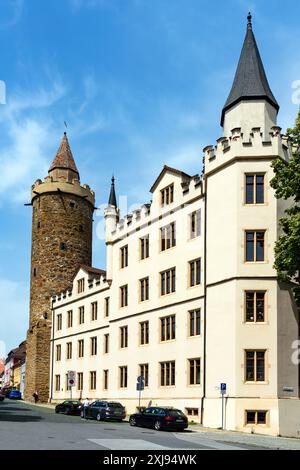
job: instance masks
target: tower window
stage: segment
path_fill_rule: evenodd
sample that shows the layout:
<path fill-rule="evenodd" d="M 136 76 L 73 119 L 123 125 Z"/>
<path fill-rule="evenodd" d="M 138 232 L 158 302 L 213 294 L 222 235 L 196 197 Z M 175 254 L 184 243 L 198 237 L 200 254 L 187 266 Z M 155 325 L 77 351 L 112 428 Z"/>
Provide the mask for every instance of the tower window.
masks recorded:
<path fill-rule="evenodd" d="M 66 245 L 63 241 L 61 244 L 60 242 L 60 250 L 65 251 L 66 249 Z"/>
<path fill-rule="evenodd" d="M 38 222 L 37 225 L 38 230 L 41 226 L 41 222 Z"/>
<path fill-rule="evenodd" d="M 83 225 L 79 225 L 79 232 L 82 232 L 80 233 L 84 232 L 84 226 Z"/>
<path fill-rule="evenodd" d="M 37 275 L 37 270 L 35 267 L 33 270 L 33 276 L 36 277 Z"/>
<path fill-rule="evenodd" d="M 265 178 L 265 174 L 246 174 L 245 176 L 246 180 L 245 201 L 246 204 L 264 204 L 264 194 Z"/>

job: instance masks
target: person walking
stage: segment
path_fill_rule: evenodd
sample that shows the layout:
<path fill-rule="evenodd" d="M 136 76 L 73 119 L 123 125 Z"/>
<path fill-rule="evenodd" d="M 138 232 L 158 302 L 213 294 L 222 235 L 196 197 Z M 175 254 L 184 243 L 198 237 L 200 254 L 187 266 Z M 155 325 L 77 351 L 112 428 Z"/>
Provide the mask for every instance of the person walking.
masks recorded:
<path fill-rule="evenodd" d="M 34 401 L 35 405 L 38 401 L 38 393 L 36 390 L 33 394 Z"/>
<path fill-rule="evenodd" d="M 87 408 L 89 405 L 90 404 L 88 398 L 86 398 L 83 402 L 83 407 L 81 415 L 81 417 L 85 419 L 86 417 L 86 412 Z"/>

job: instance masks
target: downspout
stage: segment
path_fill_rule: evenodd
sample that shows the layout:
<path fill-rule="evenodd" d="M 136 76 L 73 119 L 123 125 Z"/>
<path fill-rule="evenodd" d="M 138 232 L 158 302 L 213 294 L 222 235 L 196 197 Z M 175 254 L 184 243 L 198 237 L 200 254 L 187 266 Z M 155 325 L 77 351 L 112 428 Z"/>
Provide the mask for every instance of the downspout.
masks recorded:
<path fill-rule="evenodd" d="M 54 361 L 54 332 L 55 318 L 53 306 L 53 299 L 51 299 L 51 309 L 52 321 L 52 325 L 51 344 L 52 352 L 51 356 L 52 356 L 51 370 L 51 374 L 50 381 L 51 381 L 50 392 L 49 403 L 51 403 L 53 398 L 53 381 Z"/>
<path fill-rule="evenodd" d="M 204 181 L 205 182 L 204 189 L 205 192 L 204 197 L 204 314 L 203 318 L 204 322 L 203 329 L 203 390 L 201 402 L 201 426 L 204 422 L 204 401 L 206 397 L 206 326 L 207 310 L 206 312 L 207 304 L 207 180 L 205 177 L 205 172 L 204 174 Z"/>

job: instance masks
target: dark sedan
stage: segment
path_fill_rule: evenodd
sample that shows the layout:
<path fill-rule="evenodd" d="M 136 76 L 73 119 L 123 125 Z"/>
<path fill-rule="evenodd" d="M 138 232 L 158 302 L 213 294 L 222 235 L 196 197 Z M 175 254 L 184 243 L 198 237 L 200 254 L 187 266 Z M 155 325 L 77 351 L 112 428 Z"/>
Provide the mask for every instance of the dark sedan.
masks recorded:
<path fill-rule="evenodd" d="M 182 431 L 188 427 L 188 420 L 182 411 L 174 408 L 162 407 L 149 407 L 142 412 L 131 415 L 129 421 L 131 426 L 139 426 L 144 427 L 155 428 L 157 431 L 162 430 L 166 430 L 168 429 Z"/>
<path fill-rule="evenodd" d="M 108 420 L 122 421 L 126 416 L 126 411 L 124 406 L 117 402 L 101 401 L 99 400 L 92 403 L 88 406 L 83 408 L 81 413 L 81 417 L 87 419 L 96 419 L 97 421 Z"/>
<path fill-rule="evenodd" d="M 59 404 L 55 407 L 55 413 L 60 413 L 69 414 L 80 415 L 82 404 L 80 401 L 67 400 Z"/>

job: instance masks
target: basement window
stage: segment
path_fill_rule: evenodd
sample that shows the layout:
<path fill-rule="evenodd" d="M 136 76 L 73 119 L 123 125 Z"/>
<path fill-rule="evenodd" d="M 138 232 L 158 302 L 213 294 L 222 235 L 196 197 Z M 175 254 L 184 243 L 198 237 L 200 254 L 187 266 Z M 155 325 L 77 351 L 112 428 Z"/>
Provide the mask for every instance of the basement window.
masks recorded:
<path fill-rule="evenodd" d="M 246 424 L 249 425 L 266 425 L 267 423 L 267 416 L 268 412 L 266 411 L 246 411 Z"/>

